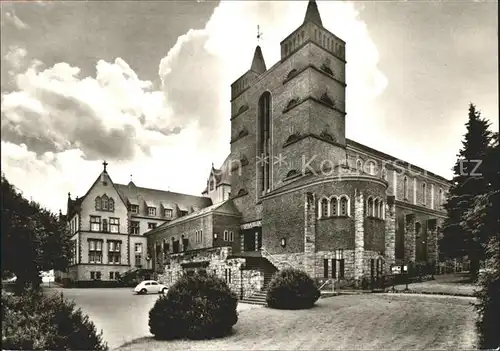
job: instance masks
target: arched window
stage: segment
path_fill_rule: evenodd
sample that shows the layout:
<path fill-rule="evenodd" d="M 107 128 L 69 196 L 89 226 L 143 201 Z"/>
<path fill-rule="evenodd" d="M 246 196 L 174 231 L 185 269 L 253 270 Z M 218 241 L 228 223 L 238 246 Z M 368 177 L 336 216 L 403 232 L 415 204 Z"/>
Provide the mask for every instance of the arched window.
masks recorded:
<path fill-rule="evenodd" d="M 408 178 L 405 176 L 403 180 L 403 191 L 404 199 L 408 199 Z"/>
<path fill-rule="evenodd" d="M 271 94 L 268 92 L 264 92 L 261 96 L 258 103 L 259 121 L 259 134 L 258 155 L 264 160 L 269 160 L 270 156 L 270 144 L 271 126 L 270 122 L 271 118 Z M 270 162 L 261 162 L 260 167 L 260 185 L 262 193 L 267 193 L 270 188 L 270 168 L 269 166 Z"/>
<path fill-rule="evenodd" d="M 379 214 L 379 200 L 377 199 L 375 199 L 374 204 L 374 211 L 373 216 L 376 217 L 380 217 Z"/>
<path fill-rule="evenodd" d="M 440 187 L 438 194 L 438 206 L 442 206 L 443 204 L 443 192 L 441 188 Z"/>
<path fill-rule="evenodd" d="M 338 216 L 338 199 L 335 197 L 334 197 L 330 200 L 331 216 Z"/>
<path fill-rule="evenodd" d="M 427 203 L 427 189 L 425 181 L 423 184 L 422 182 L 422 192 L 423 200 L 422 200 L 424 205 L 428 204 Z"/>
<path fill-rule="evenodd" d="M 97 210 L 101 210 L 101 196 L 100 198 L 99 196 L 95 198 L 95 209 Z"/>
<path fill-rule="evenodd" d="M 384 202 L 382 201 L 380 201 L 379 208 L 380 218 L 385 219 L 385 211 Z"/>
<path fill-rule="evenodd" d="M 343 216 L 348 216 L 349 212 L 348 207 L 348 198 L 344 196 L 340 198 L 340 215 Z"/>
<path fill-rule="evenodd" d="M 415 225 L 415 234 L 417 237 L 420 233 L 421 228 L 421 224 L 418 222 L 416 222 Z"/>
<path fill-rule="evenodd" d="M 373 216 L 373 199 L 370 197 L 369 196 L 367 203 L 367 216 Z"/>
<path fill-rule="evenodd" d="M 102 210 L 107 210 L 109 209 L 108 204 L 108 197 L 105 195 L 103 195 L 102 198 Z"/>
<path fill-rule="evenodd" d="M 109 198 L 108 202 L 108 206 L 110 211 L 114 211 L 114 200 L 111 198 Z"/>
<path fill-rule="evenodd" d="M 323 199 L 321 202 L 321 213 L 323 218 L 328 217 L 328 201 L 327 199 Z"/>

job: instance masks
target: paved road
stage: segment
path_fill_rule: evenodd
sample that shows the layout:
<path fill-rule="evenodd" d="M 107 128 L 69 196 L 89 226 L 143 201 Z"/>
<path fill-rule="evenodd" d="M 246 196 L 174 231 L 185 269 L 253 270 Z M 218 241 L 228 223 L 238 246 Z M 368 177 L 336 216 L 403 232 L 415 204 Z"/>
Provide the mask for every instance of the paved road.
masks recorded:
<path fill-rule="evenodd" d="M 148 295 L 136 295 L 132 292 L 132 288 L 74 289 L 47 288 L 45 292 L 52 293 L 62 292 L 66 298 L 74 300 L 84 313 L 89 315 L 90 319 L 94 322 L 98 330 L 102 330 L 104 339 L 112 349 L 136 338 L 150 335 L 148 323 L 149 309 L 150 311 L 159 295 L 154 294 Z M 259 306 L 238 303 L 238 311 L 241 311 L 253 308 L 259 308 Z"/>

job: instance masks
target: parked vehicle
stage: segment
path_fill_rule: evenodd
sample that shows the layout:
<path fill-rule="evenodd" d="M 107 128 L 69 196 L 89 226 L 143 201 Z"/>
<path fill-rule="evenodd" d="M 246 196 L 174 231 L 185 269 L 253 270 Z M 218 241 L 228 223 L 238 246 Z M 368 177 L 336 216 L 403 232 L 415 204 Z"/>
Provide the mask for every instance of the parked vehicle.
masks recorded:
<path fill-rule="evenodd" d="M 158 293 L 162 293 L 164 294 L 168 291 L 168 287 L 153 280 L 145 280 L 140 283 L 134 288 L 134 292 L 138 294 Z"/>

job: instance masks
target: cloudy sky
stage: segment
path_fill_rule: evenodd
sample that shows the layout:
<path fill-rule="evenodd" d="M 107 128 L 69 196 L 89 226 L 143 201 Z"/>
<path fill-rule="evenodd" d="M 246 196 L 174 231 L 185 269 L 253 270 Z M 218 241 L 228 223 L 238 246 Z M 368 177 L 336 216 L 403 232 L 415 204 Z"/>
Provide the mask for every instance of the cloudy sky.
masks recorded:
<path fill-rule="evenodd" d="M 302 23 L 307 1 L 261 1 L 97 2 L 1 2 L 1 95 L 1 170 L 23 193 L 52 210 L 65 209 L 67 193 L 82 196 L 102 169 L 102 159 L 109 161 L 108 171 L 115 182 L 128 183 L 131 173 L 137 185 L 193 194 L 202 192 L 212 162 L 219 166 L 229 152 L 230 128 L 230 84 L 249 68 L 256 43 L 256 27 L 259 23 L 264 35 L 261 43 L 268 68 L 279 59 L 279 42 Z M 498 130 L 498 85 L 497 2 L 468 1 L 428 1 L 318 2 L 324 26 L 347 42 L 347 137 L 448 177 L 462 138 L 469 103 L 473 102 L 492 123 L 492 129 Z"/>

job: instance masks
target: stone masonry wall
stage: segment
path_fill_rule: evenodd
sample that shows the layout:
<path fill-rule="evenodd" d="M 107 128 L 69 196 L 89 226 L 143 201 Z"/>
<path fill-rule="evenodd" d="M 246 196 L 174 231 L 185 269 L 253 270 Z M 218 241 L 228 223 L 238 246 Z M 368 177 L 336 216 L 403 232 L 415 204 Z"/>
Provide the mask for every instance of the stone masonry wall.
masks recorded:
<path fill-rule="evenodd" d="M 172 286 L 182 275 L 186 271 L 190 269 L 196 270 L 198 268 L 183 268 L 183 264 L 189 263 L 192 264 L 196 262 L 208 262 L 207 266 L 202 268 L 208 273 L 211 273 L 225 280 L 229 287 L 240 298 L 244 298 L 249 296 L 263 287 L 264 279 L 263 272 L 252 270 L 244 270 L 245 258 L 230 258 L 232 251 L 231 247 L 217 247 L 215 248 L 196 251 L 191 251 L 170 255 L 170 262 L 166 265 L 163 273 L 159 274 L 158 281 L 167 286 Z"/>
<path fill-rule="evenodd" d="M 404 245 L 404 258 L 405 262 L 415 262 L 416 257 L 415 234 L 415 214 L 408 214 L 405 218 L 405 222 Z"/>
<path fill-rule="evenodd" d="M 360 279 L 363 275 L 364 244 L 364 198 L 361 192 L 355 191 L 355 205 L 354 213 L 355 229 L 355 238 L 354 277 L 356 279 Z"/>
<path fill-rule="evenodd" d="M 386 263 L 385 268 L 388 273 L 391 265 L 395 264 L 395 252 L 396 230 L 396 220 L 395 201 L 394 196 L 388 196 L 386 205 L 385 216 L 385 255 Z"/>

